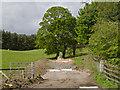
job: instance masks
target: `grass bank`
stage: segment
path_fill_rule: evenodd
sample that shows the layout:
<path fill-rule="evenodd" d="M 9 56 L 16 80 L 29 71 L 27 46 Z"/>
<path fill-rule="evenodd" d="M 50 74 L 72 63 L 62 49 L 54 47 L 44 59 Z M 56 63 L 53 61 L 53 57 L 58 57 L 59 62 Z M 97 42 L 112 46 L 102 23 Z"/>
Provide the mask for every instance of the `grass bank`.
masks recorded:
<path fill-rule="evenodd" d="M 75 62 L 74 64 L 75 64 L 79 67 L 83 68 L 88 69 L 93 72 L 94 72 L 94 82 L 101 86 L 101 87 L 106 88 L 117 88 L 120 86 L 118 84 L 114 83 L 114 82 L 109 80 L 105 78 L 103 73 L 99 73 L 97 70 L 97 62 L 92 59 L 92 55 L 90 54 L 86 55 L 85 55 L 72 58 Z M 83 48 L 79 50 L 79 53 L 85 53 L 89 52 L 89 48 L 87 47 L 88 48 Z"/>

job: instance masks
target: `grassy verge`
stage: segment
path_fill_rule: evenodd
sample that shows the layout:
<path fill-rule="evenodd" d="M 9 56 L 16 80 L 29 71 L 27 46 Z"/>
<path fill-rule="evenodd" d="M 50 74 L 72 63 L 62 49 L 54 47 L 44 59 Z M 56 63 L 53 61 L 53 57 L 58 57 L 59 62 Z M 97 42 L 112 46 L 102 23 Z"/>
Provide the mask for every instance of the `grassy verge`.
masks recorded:
<path fill-rule="evenodd" d="M 118 88 L 120 86 L 118 84 L 114 83 L 114 82 L 109 80 L 106 78 L 105 78 L 103 73 L 99 73 L 97 72 L 93 75 L 95 76 L 94 81 L 98 84 L 104 88 Z"/>
<path fill-rule="evenodd" d="M 105 78 L 103 73 L 101 73 L 97 72 L 97 62 L 93 60 L 92 61 L 92 56 L 90 53 L 89 55 L 85 55 L 77 57 L 71 58 L 76 61 L 75 62 L 74 64 L 75 64 L 79 67 L 83 68 L 88 69 L 93 72 L 94 72 L 94 82 L 101 86 L 101 87 L 106 88 L 118 88 L 119 87 L 118 84 L 114 83 L 114 82 L 109 80 Z M 84 53 L 88 52 L 88 49 L 90 48 L 84 48 L 80 50 L 79 49 L 79 53 L 83 53 L 84 51 Z"/>
<path fill-rule="evenodd" d="M 73 58 L 71 59 L 75 60 L 75 63 L 73 64 L 75 64 L 79 67 L 83 68 L 88 69 L 93 72 L 97 72 L 97 62 L 93 61 L 92 59 L 92 55 L 88 54 L 90 55 L 85 55 Z"/>

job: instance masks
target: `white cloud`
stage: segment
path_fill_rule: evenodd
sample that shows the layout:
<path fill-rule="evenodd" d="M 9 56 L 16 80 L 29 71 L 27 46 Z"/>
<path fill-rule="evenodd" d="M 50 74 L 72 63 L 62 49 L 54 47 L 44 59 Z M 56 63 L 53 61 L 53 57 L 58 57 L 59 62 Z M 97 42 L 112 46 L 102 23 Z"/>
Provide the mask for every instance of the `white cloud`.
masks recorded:
<path fill-rule="evenodd" d="M 43 16 L 47 9 L 48 9 L 53 6 L 62 6 L 69 9 L 73 15 L 74 16 L 76 16 L 78 12 L 78 10 L 84 6 L 85 5 L 77 2 L 18 2 L 20 3 L 16 2 L 3 2 L 2 8 L 2 12 L 3 18 L 2 16 L 3 22 L 3 29 L 4 29 L 11 32 L 23 33 L 28 34 L 37 33 L 37 31 L 39 27 L 39 23 L 42 19 Z"/>
<path fill-rule="evenodd" d="M 0 29 L 2 29 L 2 4 L 1 0 L 0 1 Z"/>
<path fill-rule="evenodd" d="M 88 2 L 90 0 L 1 0 L 4 2 Z"/>

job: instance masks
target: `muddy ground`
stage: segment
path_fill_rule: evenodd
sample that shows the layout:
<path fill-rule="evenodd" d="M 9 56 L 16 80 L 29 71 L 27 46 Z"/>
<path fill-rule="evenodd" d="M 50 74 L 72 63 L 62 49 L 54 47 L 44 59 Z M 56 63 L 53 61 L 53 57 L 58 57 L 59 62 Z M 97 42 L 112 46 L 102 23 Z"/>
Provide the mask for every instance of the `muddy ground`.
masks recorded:
<path fill-rule="evenodd" d="M 73 66 L 74 61 L 70 59 L 59 59 L 61 60 L 52 61 L 54 60 L 50 60 L 45 64 L 48 65 L 49 68 L 48 68 L 46 73 L 43 75 L 40 76 L 45 80 L 43 82 L 39 84 L 37 83 L 38 84 L 33 84 L 33 85 L 29 87 L 34 88 L 79 88 L 81 86 L 96 86 L 96 85 L 93 80 L 93 72 L 90 72 L 90 71 L 86 69 L 82 69 L 77 67 L 74 65 Z M 52 70 L 50 69 L 54 70 L 58 70 L 56 71 L 49 71 L 49 69 Z M 67 69 L 68 71 L 63 70 L 63 69 Z M 72 72 L 71 70 L 72 68 Z"/>

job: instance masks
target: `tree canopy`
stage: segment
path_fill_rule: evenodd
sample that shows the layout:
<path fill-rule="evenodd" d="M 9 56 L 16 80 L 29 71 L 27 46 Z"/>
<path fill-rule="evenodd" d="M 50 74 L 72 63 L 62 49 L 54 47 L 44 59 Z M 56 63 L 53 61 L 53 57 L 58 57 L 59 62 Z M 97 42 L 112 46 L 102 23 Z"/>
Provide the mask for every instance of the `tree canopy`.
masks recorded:
<path fill-rule="evenodd" d="M 59 56 L 59 52 L 63 52 L 63 58 L 65 55 L 65 50 L 70 46 L 74 44 L 71 42 L 75 42 L 74 36 L 76 35 L 75 32 L 74 28 L 76 24 L 76 18 L 72 16 L 68 9 L 66 8 L 61 7 L 57 6 L 56 7 L 52 7 L 48 9 L 44 15 L 44 16 L 42 20 L 42 22 L 40 22 L 41 29 L 40 27 L 37 33 L 37 37 L 36 46 L 38 46 L 40 48 L 46 49 L 46 53 L 49 54 L 57 53 L 57 56 L 55 57 Z"/>
<path fill-rule="evenodd" d="M 92 3 L 90 6 L 87 2 L 85 6 L 85 7 L 81 9 L 79 9 L 77 19 L 77 23 L 76 32 L 78 36 L 76 39 L 77 40 L 79 44 L 88 44 L 88 41 L 90 37 L 93 32 L 91 29 L 94 24 L 96 23 L 98 14 L 98 10 L 94 7 L 96 7 L 96 3 Z"/>
<path fill-rule="evenodd" d="M 81 9 L 78 11 L 77 22 L 76 32 L 78 36 L 76 39 L 77 40 L 79 44 L 88 44 L 89 40 L 89 39 L 94 31 L 92 28 L 95 24 L 100 23 L 102 23 L 106 21 L 111 21 L 113 22 L 118 21 L 119 15 L 120 15 L 119 4 L 118 2 L 93 2 L 90 4 L 86 3 L 85 7 Z"/>
<path fill-rule="evenodd" d="M 1 39 L 2 37 L 2 42 L 1 41 L 0 43 L 2 43 L 2 50 L 3 49 L 18 50 L 29 50 L 36 49 L 35 46 L 36 35 L 34 34 L 29 35 L 21 34 L 13 33 L 6 31 L 2 30 L 4 31 L 1 30 L 1 35 L 2 35 Z"/>

